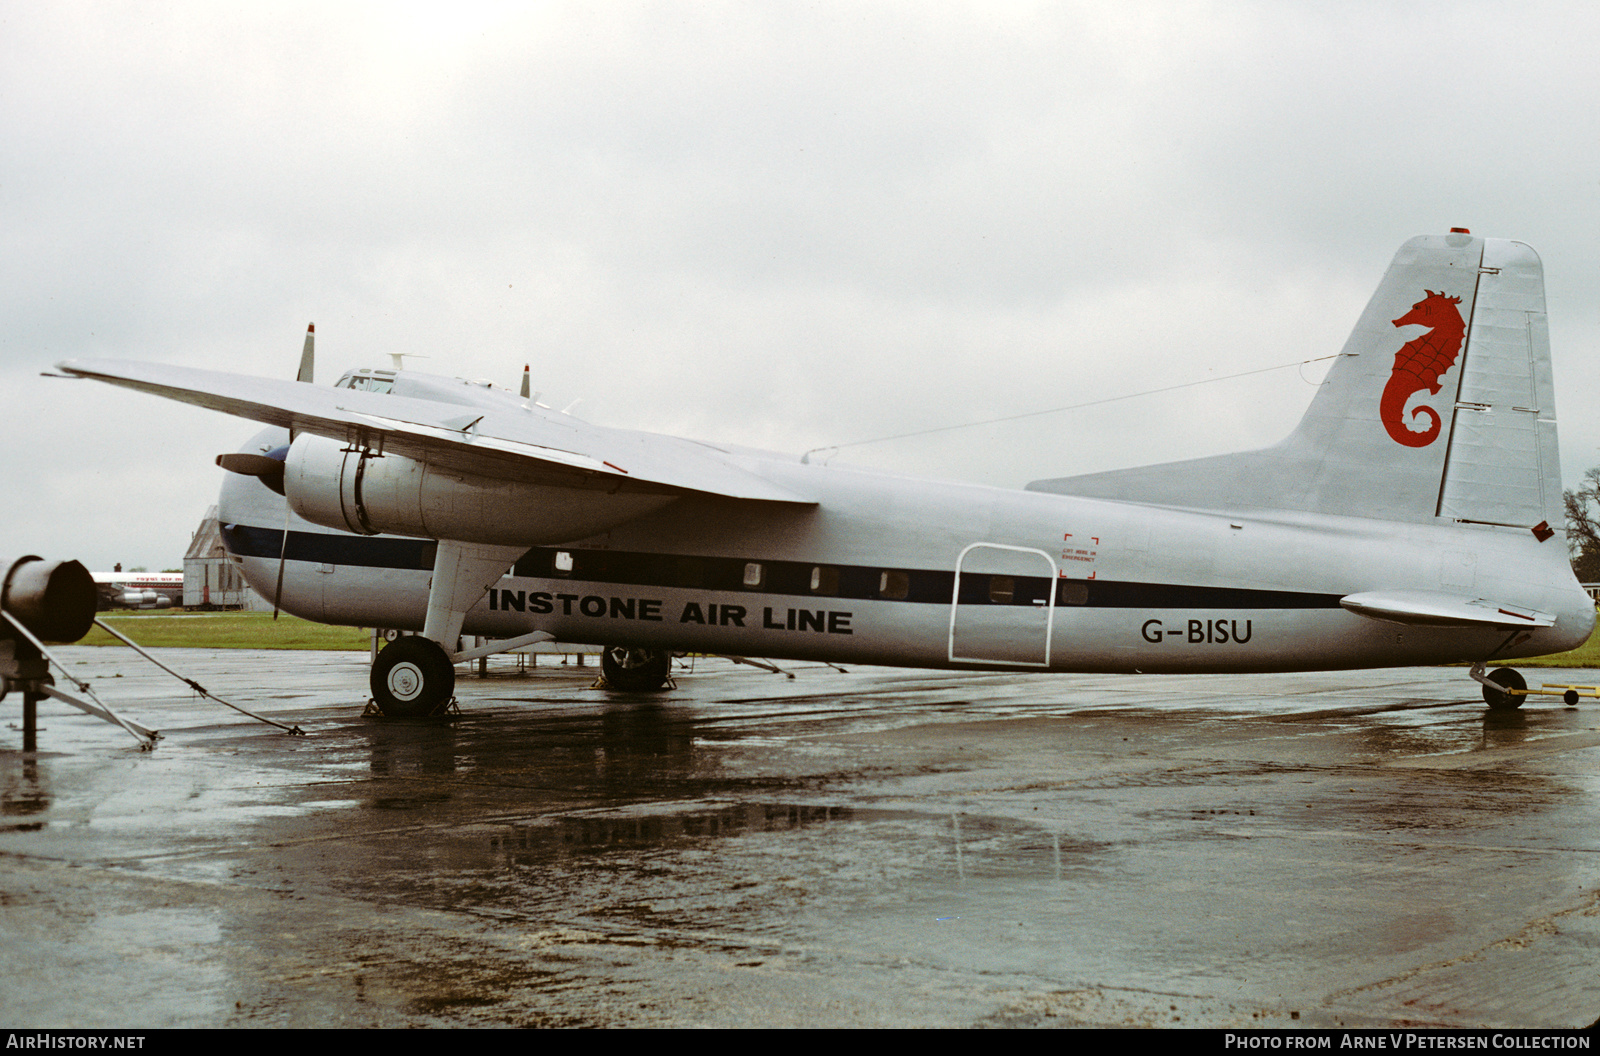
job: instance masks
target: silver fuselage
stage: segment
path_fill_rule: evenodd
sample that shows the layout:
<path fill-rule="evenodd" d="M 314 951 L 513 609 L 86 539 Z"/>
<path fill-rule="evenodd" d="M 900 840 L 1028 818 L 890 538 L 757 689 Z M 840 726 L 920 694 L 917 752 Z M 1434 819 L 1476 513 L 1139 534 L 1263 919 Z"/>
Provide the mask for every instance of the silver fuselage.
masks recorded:
<path fill-rule="evenodd" d="M 1296 512 L 1235 514 L 985 487 L 800 463 L 792 457 L 730 451 L 728 457 L 777 484 L 819 499 L 805 507 L 690 496 L 591 538 L 533 548 L 468 614 L 462 633 L 507 638 L 538 630 L 565 642 L 634 645 L 679 651 L 908 666 L 1096 672 L 1250 672 L 1412 665 L 1540 655 L 1576 647 L 1592 630 L 1595 608 L 1570 571 L 1561 534 L 1542 542 L 1524 529 L 1443 521 L 1417 524 Z M 427 608 L 431 563 L 430 541 L 341 533 L 292 517 L 281 598 L 285 611 L 334 624 L 421 629 Z M 1476 593 L 1557 617 L 1550 628 L 1426 627 L 1371 619 L 1343 609 L 1339 598 L 1368 591 L 1406 589 Z M 250 583 L 270 598 L 277 585 L 284 501 L 252 478 L 229 474 L 219 504 L 226 542 Z M 285 442 L 282 430 L 267 430 L 249 450 Z"/>

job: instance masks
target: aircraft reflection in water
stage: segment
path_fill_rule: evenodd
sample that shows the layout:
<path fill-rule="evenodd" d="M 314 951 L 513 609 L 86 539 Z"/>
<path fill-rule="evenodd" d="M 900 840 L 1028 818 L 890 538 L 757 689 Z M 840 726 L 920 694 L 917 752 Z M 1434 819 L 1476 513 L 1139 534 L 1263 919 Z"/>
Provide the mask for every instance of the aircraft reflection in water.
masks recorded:
<path fill-rule="evenodd" d="M 1257 672 L 1470 662 L 1491 706 L 1520 705 L 1516 671 L 1485 672 L 1485 662 L 1571 649 L 1588 638 L 1596 610 L 1568 567 L 1541 263 L 1529 246 L 1457 231 L 1404 244 L 1292 436 L 1264 450 L 1033 483 L 1013 491 L 805 463 L 805 459 L 592 425 L 488 386 L 401 371 L 356 370 L 330 388 L 310 385 L 310 342 L 296 383 L 121 361 L 66 362 L 61 370 L 269 423 L 240 453 L 218 457 L 228 474 L 219 504 L 226 545 L 253 585 L 288 611 L 321 622 L 421 630 L 386 646 L 372 669 L 372 692 L 387 714 L 428 714 L 452 696 L 455 661 L 544 639 L 606 645 L 605 678 L 617 689 L 659 688 L 675 651 L 926 667 L 1063 672 Z M 455 651 L 463 633 L 504 639 L 484 650 Z"/>

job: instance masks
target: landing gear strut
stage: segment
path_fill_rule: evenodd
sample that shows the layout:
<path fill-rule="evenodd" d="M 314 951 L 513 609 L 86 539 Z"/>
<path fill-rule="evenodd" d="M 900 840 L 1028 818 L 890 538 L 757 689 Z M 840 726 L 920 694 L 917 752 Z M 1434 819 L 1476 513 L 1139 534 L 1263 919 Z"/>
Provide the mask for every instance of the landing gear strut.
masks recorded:
<path fill-rule="evenodd" d="M 421 636 L 403 636 L 388 644 L 380 653 L 371 670 L 370 685 L 375 702 L 386 716 L 411 718 L 431 715 L 452 697 L 455 681 L 455 671 L 449 656 L 438 643 Z"/>
<path fill-rule="evenodd" d="M 455 680 L 452 651 L 439 643 L 457 644 L 467 612 L 482 599 L 489 586 L 499 579 L 526 548 L 467 543 L 442 539 L 437 541 L 426 615 L 421 635 L 400 637 L 381 651 L 372 667 L 370 683 L 374 701 L 387 717 L 419 717 L 431 715 L 451 699 Z"/>
<path fill-rule="evenodd" d="M 647 692 L 661 689 L 669 677 L 671 657 L 668 652 L 611 645 L 603 650 L 601 658 L 602 674 L 609 688 L 627 692 Z"/>

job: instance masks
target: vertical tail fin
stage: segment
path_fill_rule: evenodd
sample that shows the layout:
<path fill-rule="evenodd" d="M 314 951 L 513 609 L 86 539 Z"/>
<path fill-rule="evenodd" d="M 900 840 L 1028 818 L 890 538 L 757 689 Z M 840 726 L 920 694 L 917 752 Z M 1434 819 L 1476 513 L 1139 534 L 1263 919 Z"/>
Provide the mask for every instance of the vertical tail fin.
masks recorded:
<path fill-rule="evenodd" d="M 1561 490 L 1542 273 L 1538 256 L 1526 244 L 1455 234 L 1417 237 L 1403 244 L 1296 430 L 1281 443 L 1265 450 L 1033 483 L 1032 490 L 1199 508 L 1296 510 L 1407 521 L 1460 520 L 1530 527 L 1544 521 L 1561 523 Z"/>

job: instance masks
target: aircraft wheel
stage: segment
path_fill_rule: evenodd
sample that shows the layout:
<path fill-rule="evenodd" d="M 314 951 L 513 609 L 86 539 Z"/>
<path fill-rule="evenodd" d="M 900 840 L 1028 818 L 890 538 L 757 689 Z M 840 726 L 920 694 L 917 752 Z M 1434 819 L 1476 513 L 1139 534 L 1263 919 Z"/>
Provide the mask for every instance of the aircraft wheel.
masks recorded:
<path fill-rule="evenodd" d="M 646 692 L 662 688 L 670 674 L 670 653 L 661 651 L 610 645 L 603 650 L 601 658 L 602 673 L 608 686 L 621 691 Z"/>
<path fill-rule="evenodd" d="M 443 648 L 428 638 L 417 636 L 406 636 L 395 639 L 381 651 L 371 670 L 370 685 L 374 699 L 386 717 L 426 717 L 452 697 L 456 671 Z"/>
<path fill-rule="evenodd" d="M 1521 707 L 1524 699 L 1523 695 L 1499 691 L 1485 684 L 1483 688 L 1483 696 L 1489 708 L 1493 710 L 1513 710 Z M 1487 678 L 1508 690 L 1526 690 L 1526 682 L 1519 672 L 1510 668 L 1500 668 L 1491 672 Z"/>

